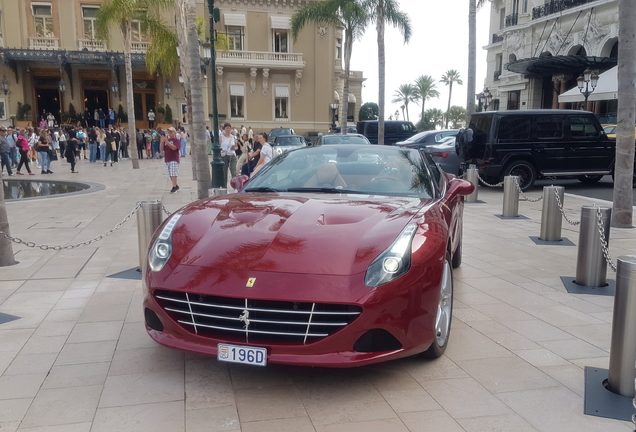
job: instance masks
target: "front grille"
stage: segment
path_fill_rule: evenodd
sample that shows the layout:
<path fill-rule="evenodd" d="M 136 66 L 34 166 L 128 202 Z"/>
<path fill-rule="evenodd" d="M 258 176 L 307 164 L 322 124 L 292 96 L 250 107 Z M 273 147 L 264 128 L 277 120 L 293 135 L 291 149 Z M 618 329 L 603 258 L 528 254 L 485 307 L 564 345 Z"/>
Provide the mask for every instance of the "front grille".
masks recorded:
<path fill-rule="evenodd" d="M 342 329 L 356 319 L 363 309 L 358 306 L 350 305 L 260 300 L 222 297 L 170 291 L 158 290 L 153 293 L 157 301 L 167 314 L 187 331 L 197 335 L 241 342 L 268 342 L 294 344 L 306 344 L 318 341 Z"/>

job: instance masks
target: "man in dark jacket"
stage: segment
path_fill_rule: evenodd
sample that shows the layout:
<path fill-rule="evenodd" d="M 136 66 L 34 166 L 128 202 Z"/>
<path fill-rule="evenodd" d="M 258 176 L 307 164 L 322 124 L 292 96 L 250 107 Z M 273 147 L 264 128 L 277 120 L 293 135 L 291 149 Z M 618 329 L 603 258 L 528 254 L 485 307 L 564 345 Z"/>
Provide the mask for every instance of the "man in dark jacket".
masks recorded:
<path fill-rule="evenodd" d="M 9 157 L 10 151 L 10 145 L 6 138 L 7 129 L 4 127 L 0 127 L 0 153 L 1 165 L 3 169 L 6 165 L 8 176 L 14 176 L 11 167 L 11 162 Z"/>

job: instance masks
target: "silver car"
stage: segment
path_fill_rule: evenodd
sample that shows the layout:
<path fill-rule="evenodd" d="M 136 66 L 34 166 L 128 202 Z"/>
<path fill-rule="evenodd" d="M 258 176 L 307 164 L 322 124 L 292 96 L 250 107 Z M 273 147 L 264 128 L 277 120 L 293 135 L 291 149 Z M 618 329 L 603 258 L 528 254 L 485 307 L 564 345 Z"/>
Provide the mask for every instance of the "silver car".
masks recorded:
<path fill-rule="evenodd" d="M 453 137 L 448 137 L 438 144 L 428 146 L 420 150 L 431 155 L 433 160 L 446 172 L 450 174 L 459 175 L 460 167 L 460 159 L 456 152 L 455 143 L 457 138 Z"/>
<path fill-rule="evenodd" d="M 301 136 L 297 135 L 283 135 L 276 137 L 273 141 L 272 146 L 274 151 L 274 155 L 279 155 L 287 151 L 288 151 L 307 146 L 305 139 Z"/>

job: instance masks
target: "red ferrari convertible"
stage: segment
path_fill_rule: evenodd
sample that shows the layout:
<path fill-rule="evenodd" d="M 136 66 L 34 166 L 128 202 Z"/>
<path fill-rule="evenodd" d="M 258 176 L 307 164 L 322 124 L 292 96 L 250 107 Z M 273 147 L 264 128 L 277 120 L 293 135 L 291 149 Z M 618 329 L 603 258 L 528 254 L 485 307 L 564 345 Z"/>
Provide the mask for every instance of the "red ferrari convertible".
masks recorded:
<path fill-rule="evenodd" d="M 424 154 L 414 150 L 372 145 L 338 145 L 298 149 L 278 156 L 248 182 L 240 193 L 197 201 L 178 210 L 163 223 L 152 239 L 144 272 L 145 289 L 144 306 L 146 327 L 151 338 L 167 347 L 216 356 L 217 360 L 265 366 L 267 362 L 334 367 L 358 366 L 422 353 L 429 358 L 442 355 L 449 341 L 453 300 L 452 268 L 461 264 L 463 197 L 473 191 L 471 183 L 445 174 Z"/>

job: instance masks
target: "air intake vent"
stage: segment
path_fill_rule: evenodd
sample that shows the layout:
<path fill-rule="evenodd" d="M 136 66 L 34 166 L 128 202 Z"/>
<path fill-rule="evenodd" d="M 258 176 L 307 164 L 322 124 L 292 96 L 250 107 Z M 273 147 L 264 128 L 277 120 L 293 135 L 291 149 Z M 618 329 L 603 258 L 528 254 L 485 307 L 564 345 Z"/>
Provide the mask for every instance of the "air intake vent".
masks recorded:
<path fill-rule="evenodd" d="M 156 290 L 153 295 L 168 315 L 188 331 L 198 335 L 239 342 L 266 342 L 296 344 L 306 344 L 318 341 L 334 333 L 348 325 L 358 317 L 362 310 L 359 306 L 349 305 L 257 300 L 241 298 L 231 298 L 170 291 Z"/>

